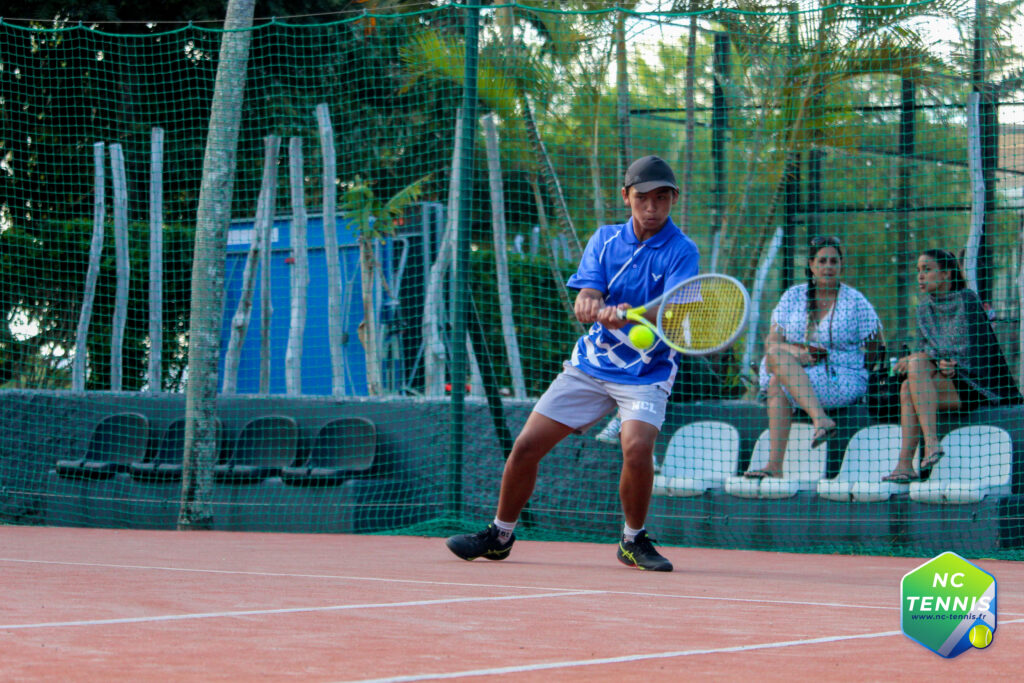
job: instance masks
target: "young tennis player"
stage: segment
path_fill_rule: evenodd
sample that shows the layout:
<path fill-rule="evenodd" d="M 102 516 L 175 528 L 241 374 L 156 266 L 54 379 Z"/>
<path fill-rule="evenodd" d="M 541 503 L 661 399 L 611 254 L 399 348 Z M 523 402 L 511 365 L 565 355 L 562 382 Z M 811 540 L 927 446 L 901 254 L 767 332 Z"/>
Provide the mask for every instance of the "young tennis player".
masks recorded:
<path fill-rule="evenodd" d="M 656 571 L 672 571 L 672 564 L 656 551 L 644 527 L 653 485 L 653 449 L 664 418 L 667 400 L 678 369 L 678 354 L 659 339 L 644 350 L 632 345 L 627 334 L 630 323 L 619 318 L 618 311 L 643 304 L 698 273 L 699 253 L 695 243 L 678 229 L 668 214 L 678 198 L 678 186 L 670 166 L 657 156 L 645 156 L 632 163 L 626 173 L 621 195 L 632 216 L 626 223 L 602 226 L 589 240 L 576 273 L 569 280 L 567 286 L 578 291 L 573 311 L 580 322 L 592 325 L 586 335 L 579 339 L 563 369 L 537 403 L 514 444 L 503 473 L 496 517 L 483 531 L 447 538 L 448 549 L 463 559 L 506 559 L 515 540 L 514 530 L 520 514 L 535 488 L 540 460 L 568 435 L 585 431 L 617 408 L 622 418 L 621 439 L 623 462 L 618 489 L 626 521 L 616 557 L 627 566 Z"/>

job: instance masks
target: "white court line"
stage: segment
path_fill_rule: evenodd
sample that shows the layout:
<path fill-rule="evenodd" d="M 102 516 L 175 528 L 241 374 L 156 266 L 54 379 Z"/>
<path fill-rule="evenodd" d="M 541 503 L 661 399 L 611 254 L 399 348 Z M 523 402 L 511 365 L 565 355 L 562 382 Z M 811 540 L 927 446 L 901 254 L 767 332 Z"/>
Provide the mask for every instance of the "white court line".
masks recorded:
<path fill-rule="evenodd" d="M 600 591 L 578 591 L 518 596 L 474 597 L 383 603 L 355 604 L 256 610 L 201 613 L 108 619 L 0 625 L 0 631 L 81 626 L 96 626 L 117 624 L 161 622 L 198 619 L 240 617 L 279 614 L 305 613 L 352 610 L 438 605 L 472 602 L 505 601 L 560 597 L 600 593 Z"/>
<path fill-rule="evenodd" d="M 351 680 L 346 683 L 406 683 L 429 680 L 438 680 L 467 677 L 491 676 L 549 670 L 674 658 L 701 655 L 733 653 L 855 640 L 880 638 L 901 635 L 903 631 L 886 631 L 880 632 L 840 636 L 830 636 L 808 639 L 762 643 L 739 646 L 694 650 L 684 650 L 569 661 L 544 663 L 440 673 L 415 674 L 380 678 Z M 1024 622 L 1024 618 L 1005 622 L 999 622 L 999 626 Z"/>
<path fill-rule="evenodd" d="M 275 578 L 317 578 L 341 580 L 457 587 L 528 590 L 564 591 L 568 593 L 598 592 L 609 595 L 666 598 L 720 602 L 860 609 L 895 611 L 899 606 L 885 606 L 830 602 L 764 599 L 631 591 L 616 591 L 561 587 L 475 583 L 338 575 L 282 573 L 134 565 L 126 565 L 61 561 L 31 560 L 15 558 L 0 558 L 1 562 L 90 567 L 108 569 L 125 569 L 218 574 Z"/>

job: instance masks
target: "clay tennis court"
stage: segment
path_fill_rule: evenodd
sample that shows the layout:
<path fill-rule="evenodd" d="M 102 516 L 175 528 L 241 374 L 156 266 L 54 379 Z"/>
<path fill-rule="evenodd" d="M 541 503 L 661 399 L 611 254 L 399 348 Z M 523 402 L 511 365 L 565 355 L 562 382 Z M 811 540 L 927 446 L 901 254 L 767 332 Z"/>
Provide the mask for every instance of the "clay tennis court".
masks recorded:
<path fill-rule="evenodd" d="M 992 646 L 946 660 L 910 640 L 899 631 L 900 577 L 923 562 L 922 558 L 787 554 L 748 551 L 663 548 L 676 565 L 675 573 L 645 573 L 619 566 L 610 545 L 520 541 L 507 562 L 462 561 L 449 554 L 441 539 L 416 537 L 145 531 L 0 526 L 0 571 L 4 596 L 0 622 L 0 666 L 7 680 L 212 680 L 407 681 L 477 678 L 515 681 L 736 679 L 754 674 L 760 679 L 921 679 L 965 676 L 1016 677 L 1024 663 L 1024 565 L 1010 561 L 975 561 L 998 581 L 999 622 Z"/>

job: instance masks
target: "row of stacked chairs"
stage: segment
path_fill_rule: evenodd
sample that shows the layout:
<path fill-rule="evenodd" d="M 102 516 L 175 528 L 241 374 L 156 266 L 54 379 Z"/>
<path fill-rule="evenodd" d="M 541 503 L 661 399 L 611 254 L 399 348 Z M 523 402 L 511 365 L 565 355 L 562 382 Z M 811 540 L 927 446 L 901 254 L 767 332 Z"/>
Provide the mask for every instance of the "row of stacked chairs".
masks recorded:
<path fill-rule="evenodd" d="M 329 420 L 317 426 L 311 435 L 305 436 L 294 418 L 282 415 L 264 415 L 252 419 L 243 424 L 236 434 L 228 433 L 220 419 L 216 421 L 218 451 L 213 475 L 218 482 L 234 484 L 254 483 L 279 476 L 284 483 L 297 486 L 319 486 L 338 485 L 351 478 L 372 475 L 377 467 L 377 431 L 373 422 L 363 417 L 343 417 Z M 148 417 L 134 411 L 107 415 L 94 426 L 82 457 L 58 460 L 55 464 L 56 475 L 69 479 L 108 479 L 119 474 L 127 474 L 138 482 L 179 482 L 182 478 L 186 423 L 184 419 L 175 419 L 160 434 L 153 434 Z"/>
<path fill-rule="evenodd" d="M 843 502 L 874 502 L 887 500 L 894 495 L 909 494 L 910 499 L 920 502 L 958 504 L 979 502 L 988 496 L 1000 497 L 1011 494 L 1013 447 L 1010 435 L 1001 427 L 985 425 L 961 426 L 942 437 L 941 445 L 946 455 L 925 478 L 904 484 L 882 481 L 895 467 L 900 449 L 900 426 L 895 424 L 880 424 L 864 427 L 855 432 L 847 444 L 838 474 L 827 478 L 827 443 L 812 449 L 813 426 L 803 423 L 793 423 L 784 461 L 783 477 L 752 479 L 741 476 L 741 434 L 731 423 L 711 420 L 701 420 L 681 426 L 672 436 L 661 462 L 656 464 L 654 495 L 681 497 L 700 496 L 717 489 L 739 498 L 786 499 L 808 491 L 824 499 Z M 758 437 L 749 458 L 750 469 L 762 468 L 768 460 L 769 435 L 766 429 Z M 920 456 L 919 448 L 913 461 L 917 470 Z"/>

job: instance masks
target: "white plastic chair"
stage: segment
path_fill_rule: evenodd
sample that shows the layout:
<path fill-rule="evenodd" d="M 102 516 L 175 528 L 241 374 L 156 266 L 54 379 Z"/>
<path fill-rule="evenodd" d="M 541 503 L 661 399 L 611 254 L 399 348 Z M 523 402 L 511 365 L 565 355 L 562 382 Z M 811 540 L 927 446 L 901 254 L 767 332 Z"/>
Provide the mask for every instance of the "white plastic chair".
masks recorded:
<path fill-rule="evenodd" d="M 741 476 L 732 476 L 725 480 L 725 491 L 731 495 L 744 498 L 781 499 L 793 497 L 801 490 L 813 490 L 825 474 L 827 462 L 827 443 L 820 444 L 817 448 L 811 449 L 810 444 L 813 439 L 814 429 L 813 425 L 805 423 L 793 423 L 791 428 L 783 465 L 783 476 L 779 478 L 752 479 Z M 759 437 L 753 448 L 749 469 L 761 469 L 767 464 L 769 452 L 769 431 L 765 430 Z"/>
<path fill-rule="evenodd" d="M 893 424 L 867 426 L 854 434 L 845 451 L 840 471 L 834 479 L 823 479 L 817 483 L 817 493 L 822 498 L 842 502 L 875 502 L 888 500 L 894 494 L 908 492 L 910 482 L 903 484 L 882 481 L 883 477 L 892 472 L 898 461 L 901 442 L 900 426 Z M 915 455 L 914 467 L 917 471 L 918 451 Z"/>
<path fill-rule="evenodd" d="M 699 421 L 682 426 L 671 437 L 659 473 L 655 475 L 653 495 L 686 497 L 703 495 L 709 489 L 722 487 L 726 478 L 735 474 L 739 455 L 740 434 L 732 424 L 716 421 Z"/>
<path fill-rule="evenodd" d="M 962 504 L 979 502 L 988 496 L 1004 496 L 1010 494 L 1013 450 L 1011 438 L 1007 432 L 999 427 L 984 425 L 972 425 L 953 430 L 939 442 L 946 454 L 933 469 L 927 481 L 914 482 L 909 486 L 911 500 L 930 503 Z"/>

